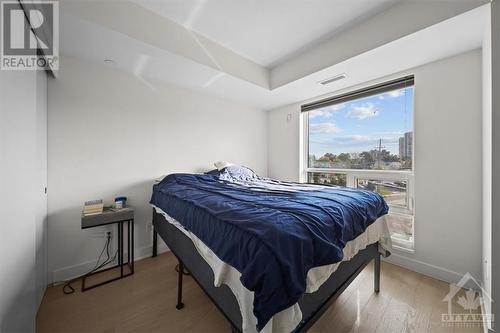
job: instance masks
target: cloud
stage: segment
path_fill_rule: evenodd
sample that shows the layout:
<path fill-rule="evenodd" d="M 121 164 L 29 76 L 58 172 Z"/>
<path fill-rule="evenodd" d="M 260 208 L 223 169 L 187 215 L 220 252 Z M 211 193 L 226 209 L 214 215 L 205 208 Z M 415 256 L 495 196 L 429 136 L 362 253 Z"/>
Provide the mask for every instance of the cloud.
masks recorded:
<path fill-rule="evenodd" d="M 365 141 L 369 141 L 371 140 L 370 136 L 364 135 L 353 135 L 349 138 L 353 141 L 359 141 L 363 142 Z"/>
<path fill-rule="evenodd" d="M 339 140 L 354 142 L 378 142 L 381 138 L 383 143 L 397 143 L 399 139 L 403 134 L 396 132 L 381 132 L 379 133 L 372 133 L 368 135 L 360 135 L 356 134 L 348 136 L 340 137 L 336 138 Z"/>
<path fill-rule="evenodd" d="M 336 104 L 328 107 L 328 109 L 331 109 L 333 111 L 337 111 L 342 109 L 347 105 L 344 103 L 339 103 L 341 104 Z"/>
<path fill-rule="evenodd" d="M 385 93 L 378 96 L 379 101 L 380 100 L 384 100 L 386 97 L 391 98 L 396 98 L 404 95 L 405 94 L 405 90 L 403 89 L 398 89 L 400 90 L 396 90 Z"/>
<path fill-rule="evenodd" d="M 309 112 L 309 119 L 313 119 L 319 117 L 328 118 L 332 117 L 334 113 L 344 108 L 346 105 L 345 103 L 341 103 L 339 104 L 333 105 Z"/>
<path fill-rule="evenodd" d="M 316 144 L 331 145 L 346 145 L 344 144 L 357 145 L 367 143 L 374 144 L 378 142 L 381 138 L 383 144 L 397 143 L 399 142 L 399 138 L 403 136 L 403 134 L 395 132 L 383 132 L 379 133 L 373 133 L 366 135 L 357 134 L 342 136 L 337 136 L 324 140 L 315 140 L 309 141 Z"/>
<path fill-rule="evenodd" d="M 332 122 L 327 122 L 329 123 L 311 124 L 309 127 L 309 131 L 311 134 L 330 133 L 337 133 L 341 131 L 341 130 L 336 124 Z"/>
<path fill-rule="evenodd" d="M 404 90 L 402 89 L 398 89 L 400 90 L 396 90 L 388 92 L 387 95 L 394 98 L 401 96 L 404 94 Z"/>
<path fill-rule="evenodd" d="M 404 134 L 401 132 L 376 132 L 374 133 L 365 134 L 338 135 L 332 135 L 321 137 L 311 137 L 309 142 L 311 146 L 311 154 L 313 153 L 317 156 L 321 156 L 328 152 L 338 154 L 345 152 L 354 153 L 359 153 L 363 151 L 369 151 L 377 148 L 380 139 L 382 139 L 382 146 L 393 154 L 398 154 L 399 140 Z"/>
<path fill-rule="evenodd" d="M 393 142 L 399 142 L 399 138 L 405 135 L 401 132 L 385 132 L 383 133 L 376 133 L 372 135 L 373 137 L 377 138 L 377 137 L 388 143 Z"/>
<path fill-rule="evenodd" d="M 343 135 L 339 135 L 311 136 L 309 141 L 311 154 L 315 154 L 317 156 L 321 156 L 328 152 L 338 154 L 347 152 L 350 153 L 359 153 L 363 151 L 369 151 L 377 148 L 380 139 L 382 139 L 382 146 L 393 154 L 398 154 L 399 139 L 404 133 L 390 132 L 381 132 L 377 133 L 370 133 L 365 135 L 361 134 Z"/>
<path fill-rule="evenodd" d="M 368 135 L 361 135 L 353 134 L 355 135 L 344 136 L 340 136 L 333 139 L 332 142 L 338 144 L 352 144 L 367 143 L 373 141 L 374 143 L 375 139 L 374 138 Z"/>
<path fill-rule="evenodd" d="M 376 116 L 379 114 L 379 111 L 373 103 L 367 103 L 359 106 L 355 105 L 354 105 L 351 110 L 348 111 L 346 115 L 348 118 L 352 118 L 360 120 L 364 120 L 364 119 Z"/>
<path fill-rule="evenodd" d="M 319 117 L 328 118 L 332 116 L 332 113 L 328 111 L 325 111 L 321 109 L 317 110 L 311 111 L 309 113 L 309 119 L 313 119 L 317 117 Z"/>

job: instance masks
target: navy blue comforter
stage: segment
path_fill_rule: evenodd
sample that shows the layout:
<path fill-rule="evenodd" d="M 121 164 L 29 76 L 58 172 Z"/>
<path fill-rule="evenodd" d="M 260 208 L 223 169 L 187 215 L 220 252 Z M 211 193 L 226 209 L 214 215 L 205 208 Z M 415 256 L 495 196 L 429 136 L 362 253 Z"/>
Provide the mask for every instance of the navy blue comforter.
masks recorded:
<path fill-rule="evenodd" d="M 379 217 L 388 212 L 388 206 L 382 197 L 374 192 L 340 187 L 311 185 L 276 181 L 271 179 L 257 177 L 242 180 L 218 173 L 206 174 L 171 174 L 154 187 L 151 203 L 161 209 L 197 236 L 222 260 L 237 269 L 241 274 L 241 282 L 248 289 L 254 292 L 254 313 L 258 322 L 257 329 L 261 330 L 272 316 L 296 303 L 306 290 L 306 277 L 310 268 L 335 263 L 341 261 L 345 244 L 359 235 Z"/>

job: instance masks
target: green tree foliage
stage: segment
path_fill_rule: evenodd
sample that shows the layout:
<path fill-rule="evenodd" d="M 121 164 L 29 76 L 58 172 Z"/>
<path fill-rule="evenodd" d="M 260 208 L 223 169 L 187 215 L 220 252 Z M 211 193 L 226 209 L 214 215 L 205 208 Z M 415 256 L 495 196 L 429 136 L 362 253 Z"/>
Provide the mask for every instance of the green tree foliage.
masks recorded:
<path fill-rule="evenodd" d="M 360 153 L 341 153 L 337 155 L 331 153 L 327 153 L 317 159 L 314 155 L 310 155 L 310 165 L 313 166 L 315 161 L 326 163 L 326 162 L 333 166 L 341 168 L 362 169 L 372 169 L 381 167 L 389 163 L 396 162 L 401 162 L 401 169 L 409 169 L 412 165 L 411 159 L 405 160 L 400 159 L 398 155 L 393 154 L 389 151 L 385 149 L 379 151 L 374 149 L 369 151 L 364 151 Z"/>
<path fill-rule="evenodd" d="M 342 153 L 338 155 L 338 159 L 341 161 L 349 161 L 350 159 L 350 154 L 348 153 Z"/>

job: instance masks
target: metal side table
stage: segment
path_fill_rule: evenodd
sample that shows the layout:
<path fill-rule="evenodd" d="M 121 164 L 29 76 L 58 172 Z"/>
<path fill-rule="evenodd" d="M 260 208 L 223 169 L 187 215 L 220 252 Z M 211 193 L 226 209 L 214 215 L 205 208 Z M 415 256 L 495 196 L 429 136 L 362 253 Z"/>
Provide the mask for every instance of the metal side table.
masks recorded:
<path fill-rule="evenodd" d="M 118 225 L 118 261 L 117 265 L 97 271 L 87 275 L 82 278 L 82 292 L 134 274 L 134 211 L 130 208 L 124 208 L 116 211 L 106 210 L 101 214 L 86 216 L 82 215 L 81 222 L 81 228 L 86 229 L 100 226 L 116 224 Z M 90 286 L 85 286 L 86 278 L 115 269 L 119 269 L 119 276 L 98 283 Z M 124 224 L 127 223 L 128 232 L 127 233 L 127 262 L 124 262 Z M 128 268 L 128 272 L 124 272 L 124 268 Z"/>

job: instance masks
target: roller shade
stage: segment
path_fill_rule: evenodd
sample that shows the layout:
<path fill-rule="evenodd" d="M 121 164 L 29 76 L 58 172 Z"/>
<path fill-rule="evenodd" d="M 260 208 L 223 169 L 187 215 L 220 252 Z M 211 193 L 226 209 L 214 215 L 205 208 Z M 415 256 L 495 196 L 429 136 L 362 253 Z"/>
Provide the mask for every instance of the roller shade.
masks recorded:
<path fill-rule="evenodd" d="M 318 101 L 302 105 L 301 110 L 303 112 L 305 112 L 329 106 L 350 101 L 351 100 L 362 98 L 395 90 L 400 89 L 406 88 L 414 85 L 414 76 L 412 75 L 401 78 L 380 84 L 336 96 L 331 97 Z"/>

